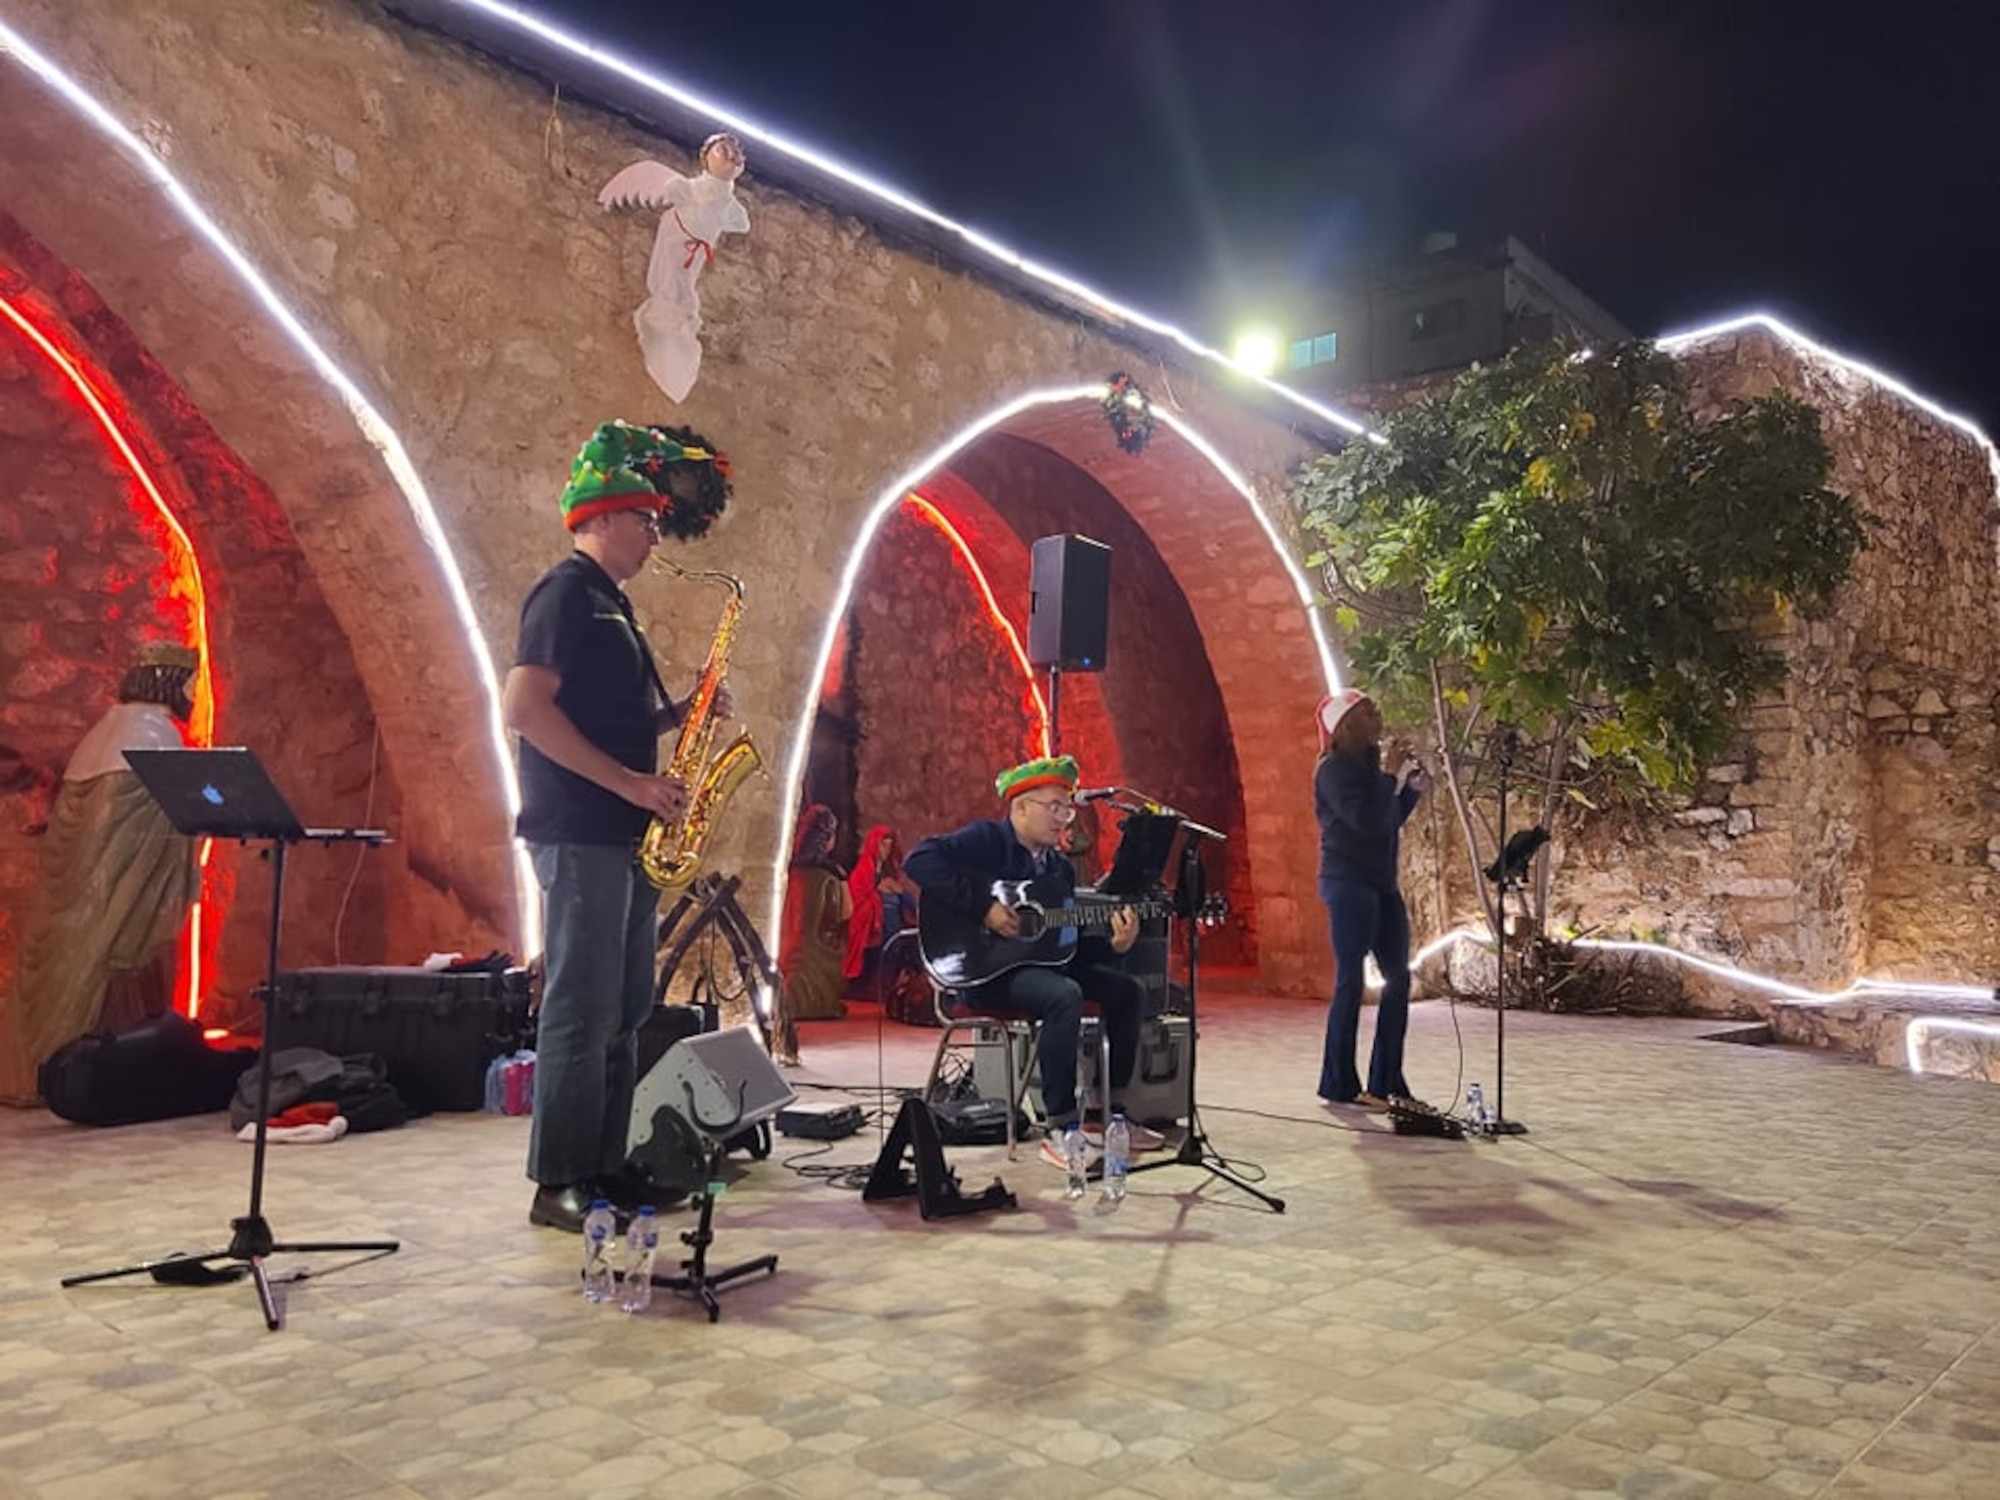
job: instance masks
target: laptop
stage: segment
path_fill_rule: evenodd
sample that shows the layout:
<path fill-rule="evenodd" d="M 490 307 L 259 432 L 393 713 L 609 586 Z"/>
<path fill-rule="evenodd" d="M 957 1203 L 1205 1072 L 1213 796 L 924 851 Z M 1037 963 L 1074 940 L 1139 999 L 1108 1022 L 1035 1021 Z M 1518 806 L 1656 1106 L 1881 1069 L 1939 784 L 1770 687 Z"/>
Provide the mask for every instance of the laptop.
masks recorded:
<path fill-rule="evenodd" d="M 245 747 L 206 749 L 157 750 L 127 749 L 126 761 L 181 834 L 223 838 L 300 840 L 316 835 L 306 829 L 253 753 Z"/>
<path fill-rule="evenodd" d="M 1095 887 L 1099 895 L 1138 899 L 1154 896 L 1161 888 L 1183 820 L 1177 815 L 1140 812 L 1126 815 L 1121 821 L 1120 837 L 1111 868 Z"/>

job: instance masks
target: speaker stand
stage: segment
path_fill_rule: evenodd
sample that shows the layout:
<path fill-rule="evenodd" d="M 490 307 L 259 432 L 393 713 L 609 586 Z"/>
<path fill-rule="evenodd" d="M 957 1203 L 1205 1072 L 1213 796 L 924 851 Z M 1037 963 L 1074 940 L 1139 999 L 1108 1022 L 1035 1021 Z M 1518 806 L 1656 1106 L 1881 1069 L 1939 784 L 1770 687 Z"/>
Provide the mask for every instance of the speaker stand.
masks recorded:
<path fill-rule="evenodd" d="M 775 1274 L 779 1256 L 770 1253 L 711 1273 L 707 1266 L 707 1252 L 714 1239 L 712 1220 L 715 1202 L 724 1189 L 721 1176 L 726 1144 L 714 1136 L 708 1137 L 707 1173 L 696 1228 L 682 1233 L 680 1239 L 694 1251 L 682 1264 L 682 1275 L 652 1275 L 653 1286 L 694 1297 L 705 1307 L 709 1323 L 718 1322 L 721 1311 L 717 1293 L 741 1278 L 760 1273 Z"/>

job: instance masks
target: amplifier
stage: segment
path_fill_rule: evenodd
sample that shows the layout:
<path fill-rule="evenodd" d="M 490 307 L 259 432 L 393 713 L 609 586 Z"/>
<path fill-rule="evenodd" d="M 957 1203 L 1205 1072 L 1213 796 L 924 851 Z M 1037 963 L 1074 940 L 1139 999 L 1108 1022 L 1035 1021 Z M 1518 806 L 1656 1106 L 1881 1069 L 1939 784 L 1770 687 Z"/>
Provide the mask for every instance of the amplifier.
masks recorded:
<path fill-rule="evenodd" d="M 1192 1108 L 1192 1079 L 1190 1073 L 1191 1019 L 1184 1015 L 1158 1015 L 1141 1020 L 1137 1055 L 1133 1076 L 1121 1099 L 1130 1118 L 1154 1127 L 1187 1121 Z M 1101 1107 L 1098 1094 L 1096 1016 L 1085 1016 L 1078 1095 L 1093 1114 Z"/>
<path fill-rule="evenodd" d="M 940 1141 L 948 1145 L 1004 1144 L 1007 1138 L 1007 1103 L 994 1097 L 941 1102 L 930 1107 Z M 1027 1135 L 1028 1123 L 1023 1116 L 1017 1116 L 1017 1135 Z"/>
<path fill-rule="evenodd" d="M 778 1132 L 789 1137 L 829 1141 L 843 1139 L 860 1131 L 866 1120 L 860 1106 L 851 1102 L 823 1101 L 799 1101 L 781 1109 L 774 1120 Z"/>

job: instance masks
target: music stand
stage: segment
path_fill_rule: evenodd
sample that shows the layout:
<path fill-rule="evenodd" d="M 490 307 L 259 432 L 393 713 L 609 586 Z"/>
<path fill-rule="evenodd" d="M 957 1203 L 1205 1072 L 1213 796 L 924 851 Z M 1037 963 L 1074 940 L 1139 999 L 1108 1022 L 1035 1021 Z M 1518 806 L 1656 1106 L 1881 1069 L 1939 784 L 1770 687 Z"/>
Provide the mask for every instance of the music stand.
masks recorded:
<path fill-rule="evenodd" d="M 1201 857 L 1201 841 L 1226 842 L 1226 835 L 1167 810 L 1137 816 L 1152 816 L 1170 825 L 1170 837 L 1180 838 L 1179 868 L 1174 911 L 1184 920 L 1187 1006 L 1189 1022 L 1188 1061 L 1189 1108 L 1188 1125 L 1175 1152 L 1158 1160 L 1132 1163 L 1129 1169 L 1133 1173 L 1171 1166 L 1195 1166 L 1251 1195 L 1276 1213 L 1285 1212 L 1285 1200 L 1266 1192 L 1229 1169 L 1227 1161 L 1208 1141 L 1200 1121 L 1197 1083 L 1199 1043 L 1198 987 L 1200 932 L 1207 903 L 1206 876 Z"/>
<path fill-rule="evenodd" d="M 1172 856 L 1174 843 L 1184 824 L 1179 816 L 1141 808 L 1121 816 L 1119 842 L 1110 868 L 1094 888 L 1098 895 L 1141 900 L 1152 896 L 1163 888 L 1164 878 Z"/>
<path fill-rule="evenodd" d="M 246 1214 L 231 1221 L 232 1235 L 226 1248 L 192 1256 L 176 1254 L 127 1266 L 63 1277 L 62 1288 L 145 1273 L 166 1284 L 214 1284 L 238 1279 L 235 1269 L 209 1270 L 210 1263 L 224 1260 L 248 1267 L 268 1329 L 276 1332 L 283 1323 L 263 1261 L 273 1253 L 396 1253 L 399 1241 L 279 1242 L 262 1214 L 262 1191 L 267 1149 L 274 1001 L 279 974 L 279 941 L 287 849 L 299 842 L 360 842 L 378 846 L 389 841 L 383 830 L 306 828 L 302 824 L 250 749 L 237 748 L 125 751 L 126 761 L 180 834 L 269 843 L 273 874 L 267 953 L 264 1032 L 258 1063 L 259 1077 L 249 1201 Z"/>

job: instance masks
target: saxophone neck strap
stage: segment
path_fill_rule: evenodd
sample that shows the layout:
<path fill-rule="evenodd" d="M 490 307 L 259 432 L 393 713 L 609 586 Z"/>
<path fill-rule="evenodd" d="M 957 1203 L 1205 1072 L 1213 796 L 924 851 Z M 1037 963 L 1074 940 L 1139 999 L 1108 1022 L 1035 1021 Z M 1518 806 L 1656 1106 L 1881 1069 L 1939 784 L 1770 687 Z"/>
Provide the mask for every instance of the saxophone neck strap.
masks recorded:
<path fill-rule="evenodd" d="M 650 641 L 638 619 L 633 604 L 620 589 L 617 593 L 618 607 L 634 633 L 649 681 L 657 695 L 659 706 L 673 713 L 677 723 L 682 718 L 675 701 L 664 685 Z"/>

